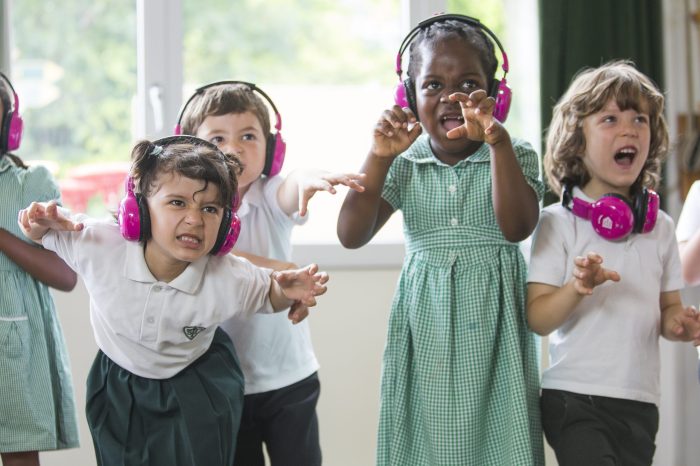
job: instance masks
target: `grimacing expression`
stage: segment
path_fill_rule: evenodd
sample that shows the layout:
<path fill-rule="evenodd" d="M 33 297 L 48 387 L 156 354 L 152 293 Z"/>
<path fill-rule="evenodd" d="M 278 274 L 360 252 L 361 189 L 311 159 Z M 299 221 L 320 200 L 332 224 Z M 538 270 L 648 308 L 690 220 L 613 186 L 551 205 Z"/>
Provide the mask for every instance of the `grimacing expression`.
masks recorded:
<path fill-rule="evenodd" d="M 146 261 L 151 269 L 181 271 L 190 263 L 210 253 L 214 246 L 224 213 L 223 208 L 219 202 L 219 187 L 212 183 L 185 177 L 177 173 L 161 173 L 156 179 L 156 189 L 146 198 L 151 224 L 151 237 L 146 244 Z"/>

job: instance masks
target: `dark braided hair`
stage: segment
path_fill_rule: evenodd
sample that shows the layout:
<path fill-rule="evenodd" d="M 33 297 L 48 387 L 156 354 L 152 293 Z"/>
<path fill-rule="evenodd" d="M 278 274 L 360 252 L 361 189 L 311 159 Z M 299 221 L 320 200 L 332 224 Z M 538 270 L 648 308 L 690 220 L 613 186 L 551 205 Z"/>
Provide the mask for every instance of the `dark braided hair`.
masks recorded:
<path fill-rule="evenodd" d="M 435 42 L 447 36 L 454 36 L 462 39 L 473 47 L 478 53 L 490 84 L 494 80 L 498 65 L 493 43 L 482 29 L 462 21 L 449 19 L 442 21 L 437 21 L 420 30 L 410 45 L 410 55 L 407 73 L 410 78 L 415 81 L 422 62 L 421 46 Z"/>

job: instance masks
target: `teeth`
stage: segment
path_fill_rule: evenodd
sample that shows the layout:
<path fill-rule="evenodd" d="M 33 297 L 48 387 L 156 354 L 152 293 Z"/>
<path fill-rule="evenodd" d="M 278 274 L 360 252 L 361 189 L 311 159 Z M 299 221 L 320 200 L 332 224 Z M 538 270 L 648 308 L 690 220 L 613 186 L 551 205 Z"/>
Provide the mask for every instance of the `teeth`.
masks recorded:
<path fill-rule="evenodd" d="M 636 152 L 636 150 L 632 148 L 624 148 L 620 150 L 619 153 L 630 154 L 635 154 Z"/>
<path fill-rule="evenodd" d="M 179 237 L 181 241 L 197 244 L 200 242 L 199 239 L 196 238 L 191 236 L 186 235 L 182 235 Z"/>

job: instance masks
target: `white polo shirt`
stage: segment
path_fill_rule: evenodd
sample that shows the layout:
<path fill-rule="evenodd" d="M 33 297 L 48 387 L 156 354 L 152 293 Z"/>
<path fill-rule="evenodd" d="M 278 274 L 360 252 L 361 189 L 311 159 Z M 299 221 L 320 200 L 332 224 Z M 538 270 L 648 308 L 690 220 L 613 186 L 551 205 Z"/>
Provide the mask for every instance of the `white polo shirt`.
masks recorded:
<path fill-rule="evenodd" d="M 247 261 L 230 255 L 222 257 L 205 256 L 192 263 L 177 277 L 168 283 L 156 280 L 149 270 L 144 258 L 144 249 L 139 243 L 123 240 L 116 222 L 109 220 L 98 221 L 82 216 L 75 219 L 86 223 L 82 232 L 65 232 L 51 231 L 42 238 L 44 247 L 54 251 L 82 277 L 90 296 L 90 317 L 97 345 L 111 360 L 132 373 L 147 378 L 162 379 L 174 376 L 208 350 L 218 324 L 236 314 L 273 311 L 269 300 L 270 270 L 257 268 Z"/>
<path fill-rule="evenodd" d="M 586 394 L 628 399 L 659 404 L 659 378 L 660 292 L 680 290 L 683 286 L 673 220 L 660 210 L 655 227 L 650 233 L 630 235 L 623 241 L 608 241 L 595 233 L 589 221 L 575 216 L 558 203 L 543 210 L 533 239 L 528 281 L 561 287 L 571 279 L 575 257 L 593 251 L 603 256 L 603 266 L 619 272 L 622 281 L 616 282 L 608 281 L 594 289 L 593 294 L 582 299 L 568 320 L 549 336 L 550 366 L 543 374 L 542 387 Z M 587 201 L 593 201 L 576 187 L 574 195 Z"/>
<path fill-rule="evenodd" d="M 313 350 L 308 318 L 295 325 L 290 322 L 286 311 L 273 314 L 255 314 L 251 316 L 239 315 L 223 323 L 222 328 L 232 337 L 245 377 L 245 394 L 266 392 L 288 386 L 309 376 L 319 369 L 319 365 Z M 296 213 L 289 217 L 280 207 L 277 201 L 277 191 L 284 178 L 276 176 L 271 178 L 261 178 L 252 183 L 238 212 L 242 227 L 236 248 L 242 251 L 279 260 L 290 261 L 292 249 L 290 238 L 292 228 L 305 222 L 307 217 L 299 217 Z"/>

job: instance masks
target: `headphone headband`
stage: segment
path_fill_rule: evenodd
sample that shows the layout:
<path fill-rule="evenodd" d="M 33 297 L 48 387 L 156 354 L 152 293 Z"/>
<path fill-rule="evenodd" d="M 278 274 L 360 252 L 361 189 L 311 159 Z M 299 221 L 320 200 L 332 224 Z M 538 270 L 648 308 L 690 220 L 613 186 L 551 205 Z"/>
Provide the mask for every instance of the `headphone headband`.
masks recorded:
<path fill-rule="evenodd" d="M 185 111 L 188 106 L 195 97 L 202 94 L 207 89 L 221 85 L 229 84 L 234 85 L 239 84 L 247 86 L 252 92 L 256 92 L 263 96 L 273 110 L 275 117 L 275 123 L 274 127 L 279 132 L 282 128 L 282 122 L 280 113 L 271 98 L 261 89 L 253 83 L 235 80 L 223 80 L 207 84 L 198 88 L 194 92 L 183 105 L 178 115 L 175 131 L 176 134 L 181 134 L 181 121 Z"/>
<path fill-rule="evenodd" d="M 402 71 L 402 56 L 414 38 L 420 31 L 437 22 L 449 20 L 454 20 L 462 22 L 478 28 L 484 31 L 496 44 L 501 52 L 503 61 L 502 68 L 505 76 L 509 70 L 508 57 L 500 41 L 495 34 L 488 27 L 481 23 L 479 19 L 465 15 L 455 14 L 441 14 L 426 19 L 422 21 L 408 33 L 402 42 L 396 58 L 396 73 L 401 79 Z"/>

